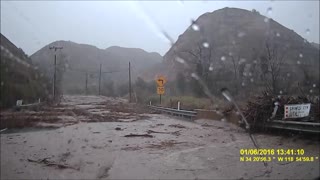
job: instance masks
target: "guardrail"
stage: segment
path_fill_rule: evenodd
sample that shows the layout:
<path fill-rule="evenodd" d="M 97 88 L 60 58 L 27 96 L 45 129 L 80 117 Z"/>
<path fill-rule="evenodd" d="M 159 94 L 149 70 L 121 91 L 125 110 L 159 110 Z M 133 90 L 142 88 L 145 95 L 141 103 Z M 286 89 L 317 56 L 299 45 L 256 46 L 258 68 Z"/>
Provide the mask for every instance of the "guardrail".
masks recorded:
<path fill-rule="evenodd" d="M 295 121 L 281 120 L 272 120 L 261 126 L 268 128 L 285 129 L 288 130 L 305 132 L 312 133 L 320 133 L 320 123 Z M 159 106 L 148 105 L 148 107 L 154 110 L 176 116 L 185 117 L 186 117 L 191 119 L 198 115 L 196 111 L 192 111 L 182 110 L 171 108 L 167 108 Z"/>
<path fill-rule="evenodd" d="M 296 131 L 306 132 L 313 133 L 320 133 L 320 123 L 308 122 L 293 121 L 279 120 L 273 120 L 269 122 L 264 125 L 269 128 L 284 129 Z"/>
<path fill-rule="evenodd" d="M 197 112 L 195 111 L 182 110 L 171 108 L 167 108 L 159 106 L 148 105 L 148 107 L 154 110 L 161 111 L 159 112 L 164 112 L 169 114 L 178 116 L 183 117 L 187 117 L 192 119 L 193 117 L 197 116 Z"/>

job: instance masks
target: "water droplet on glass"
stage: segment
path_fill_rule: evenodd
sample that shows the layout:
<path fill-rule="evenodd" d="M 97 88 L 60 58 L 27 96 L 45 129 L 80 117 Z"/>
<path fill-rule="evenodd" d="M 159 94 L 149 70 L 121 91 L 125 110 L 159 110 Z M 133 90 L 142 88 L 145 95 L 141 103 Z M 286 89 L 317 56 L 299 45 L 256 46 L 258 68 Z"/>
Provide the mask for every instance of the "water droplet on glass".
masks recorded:
<path fill-rule="evenodd" d="M 290 77 L 292 75 L 289 73 L 287 73 L 287 77 Z"/>
<path fill-rule="evenodd" d="M 268 7 L 267 10 L 267 14 L 270 15 L 272 14 L 272 7 Z"/>
<path fill-rule="evenodd" d="M 245 72 L 243 72 L 243 76 L 247 76 L 247 73 Z"/>
<path fill-rule="evenodd" d="M 193 19 L 192 21 L 192 25 L 191 26 L 194 31 L 199 31 L 200 29 L 200 28 Z"/>
<path fill-rule="evenodd" d="M 224 118 L 222 118 L 221 121 L 224 122 L 227 120 Z"/>
<path fill-rule="evenodd" d="M 175 60 L 180 63 L 183 64 L 185 63 L 184 59 L 180 58 L 181 57 L 176 57 Z"/>
<path fill-rule="evenodd" d="M 305 31 L 308 36 L 310 33 L 310 29 L 308 27 Z"/>
<path fill-rule="evenodd" d="M 210 46 L 208 42 L 203 42 L 202 46 L 203 44 L 203 47 L 208 48 L 210 47 L 208 46 Z"/>
<path fill-rule="evenodd" d="M 280 33 L 277 32 L 276 35 L 278 37 L 282 36 L 280 34 Z"/>
<path fill-rule="evenodd" d="M 280 100 L 281 96 L 280 95 L 277 96 Z"/>
<path fill-rule="evenodd" d="M 316 84 L 313 84 L 314 89 L 316 86 Z"/>
<path fill-rule="evenodd" d="M 249 72 L 249 76 L 252 76 L 252 74 L 253 73 Z"/>
<path fill-rule="evenodd" d="M 244 32 L 238 32 L 237 36 L 240 38 L 246 35 L 246 33 Z"/>
<path fill-rule="evenodd" d="M 244 63 L 245 61 L 246 63 L 246 59 L 244 58 L 240 58 L 239 63 L 240 64 Z"/>
<path fill-rule="evenodd" d="M 301 64 L 301 62 L 299 61 L 297 61 L 297 64 Z"/>
<path fill-rule="evenodd" d="M 232 43 L 234 45 L 237 43 L 233 40 Z"/>
<path fill-rule="evenodd" d="M 209 71 L 213 71 L 213 64 L 210 64 Z"/>
<path fill-rule="evenodd" d="M 264 18 L 264 22 L 267 23 L 269 22 L 269 18 L 265 17 L 267 18 Z"/>
<path fill-rule="evenodd" d="M 192 73 L 191 76 L 192 77 L 197 80 L 199 80 L 199 76 L 195 73 Z"/>
<path fill-rule="evenodd" d="M 254 60 L 253 63 L 256 64 L 257 64 L 257 60 Z"/>
<path fill-rule="evenodd" d="M 65 66 L 65 68 L 69 68 L 69 64 L 66 63 Z"/>
<path fill-rule="evenodd" d="M 4 86 L 4 82 L 1 82 L 1 86 Z"/>
<path fill-rule="evenodd" d="M 299 55 L 300 58 L 303 58 L 303 54 L 301 52 Z"/>
<path fill-rule="evenodd" d="M 251 77 L 250 82 L 254 82 L 254 79 L 252 78 Z"/>
<path fill-rule="evenodd" d="M 312 89 L 308 92 L 313 93 L 313 90 Z"/>
<path fill-rule="evenodd" d="M 231 56 L 234 54 L 231 52 L 229 52 L 228 55 Z"/>
<path fill-rule="evenodd" d="M 282 94 L 284 92 L 280 90 L 279 93 Z"/>
<path fill-rule="evenodd" d="M 245 86 L 245 83 L 243 81 L 241 85 L 244 86 Z"/>
<path fill-rule="evenodd" d="M 223 55 L 221 58 L 221 61 L 225 61 L 226 59 L 225 55 L 224 57 Z"/>

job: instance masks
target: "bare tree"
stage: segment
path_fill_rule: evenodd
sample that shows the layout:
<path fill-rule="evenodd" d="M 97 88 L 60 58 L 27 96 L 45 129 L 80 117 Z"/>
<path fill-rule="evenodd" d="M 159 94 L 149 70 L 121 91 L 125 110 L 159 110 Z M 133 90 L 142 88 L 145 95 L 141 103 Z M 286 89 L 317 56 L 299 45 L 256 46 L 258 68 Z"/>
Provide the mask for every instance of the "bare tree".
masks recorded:
<path fill-rule="evenodd" d="M 265 49 L 265 54 L 260 57 L 261 63 L 262 76 L 263 78 L 262 79 L 267 81 L 267 86 L 271 87 L 273 93 L 277 93 L 279 88 L 278 85 L 278 81 L 281 74 L 282 67 L 284 63 L 285 53 L 280 51 L 280 49 L 277 45 L 273 44 L 272 46 L 269 42 L 266 42 Z"/>
<path fill-rule="evenodd" d="M 194 65 L 196 69 L 197 74 L 207 83 L 209 78 L 210 68 L 209 68 L 213 61 L 213 56 L 214 52 L 213 45 L 212 43 L 208 44 L 197 43 L 195 48 L 193 48 L 190 50 L 184 50 L 180 51 L 183 53 L 187 53 L 187 54 L 192 56 L 191 61 L 190 59 L 189 63 Z"/>

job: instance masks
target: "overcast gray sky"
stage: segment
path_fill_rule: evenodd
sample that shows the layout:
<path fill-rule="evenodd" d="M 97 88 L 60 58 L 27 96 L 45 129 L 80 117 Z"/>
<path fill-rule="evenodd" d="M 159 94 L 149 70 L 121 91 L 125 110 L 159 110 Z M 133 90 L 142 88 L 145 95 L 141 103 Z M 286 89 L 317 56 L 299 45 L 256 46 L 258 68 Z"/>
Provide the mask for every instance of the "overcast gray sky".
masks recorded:
<path fill-rule="evenodd" d="M 226 7 L 232 7 L 241 8 L 249 10 L 256 9 L 263 15 L 267 15 L 267 9 L 271 6 L 272 12 L 269 16 L 283 25 L 293 30 L 309 41 L 319 43 L 319 0 L 312 1 L 145 1 L 141 2 L 135 1 L 97 1 L 97 2 L 75 1 L 1 1 L 1 33 L 4 35 L 16 45 L 24 50 L 29 56 L 44 46 L 56 40 L 69 40 L 74 42 L 93 45 L 103 49 L 115 45 L 125 47 L 132 47 L 141 48 L 149 52 L 157 52 L 164 55 L 171 46 L 161 33 L 161 29 L 164 29 L 175 41 L 179 35 L 183 33 L 190 24 L 192 19 L 197 19 L 202 13 L 211 12 Z M 310 29 L 310 33 L 306 33 L 306 29 Z"/>

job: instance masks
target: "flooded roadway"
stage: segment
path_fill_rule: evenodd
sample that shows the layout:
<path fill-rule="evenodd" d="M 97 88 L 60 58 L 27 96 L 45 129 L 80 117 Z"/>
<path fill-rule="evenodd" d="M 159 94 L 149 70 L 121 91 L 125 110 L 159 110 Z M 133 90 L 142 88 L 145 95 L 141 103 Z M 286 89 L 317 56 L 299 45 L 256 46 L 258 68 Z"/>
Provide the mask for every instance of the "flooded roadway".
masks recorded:
<path fill-rule="evenodd" d="M 202 119 L 194 121 L 189 121 L 158 114 L 123 112 L 116 112 L 116 106 L 123 107 L 127 104 L 126 100 L 91 96 L 67 96 L 63 104 L 65 108 L 74 107 L 85 110 L 90 113 L 100 115 L 104 118 L 114 117 L 115 113 L 121 117 L 110 122 L 91 122 L 87 119 L 89 116 L 74 115 L 75 123 L 49 130 L 32 130 L 24 129 L 7 131 L 1 134 L 1 179 L 260 179 L 306 179 L 319 177 L 319 158 L 313 162 L 283 162 L 273 161 L 268 163 L 269 168 L 273 171 L 269 174 L 265 174 L 266 170 L 262 162 L 240 162 L 239 152 L 241 148 L 254 148 L 247 134 L 240 128 L 226 122 Z M 319 157 L 319 143 L 314 141 L 269 135 L 255 135 L 262 148 L 304 149 L 306 156 Z M 100 105 L 106 101 L 109 103 Z M 96 116 L 90 116 L 93 120 Z M 113 116 L 109 116 L 112 111 Z"/>

